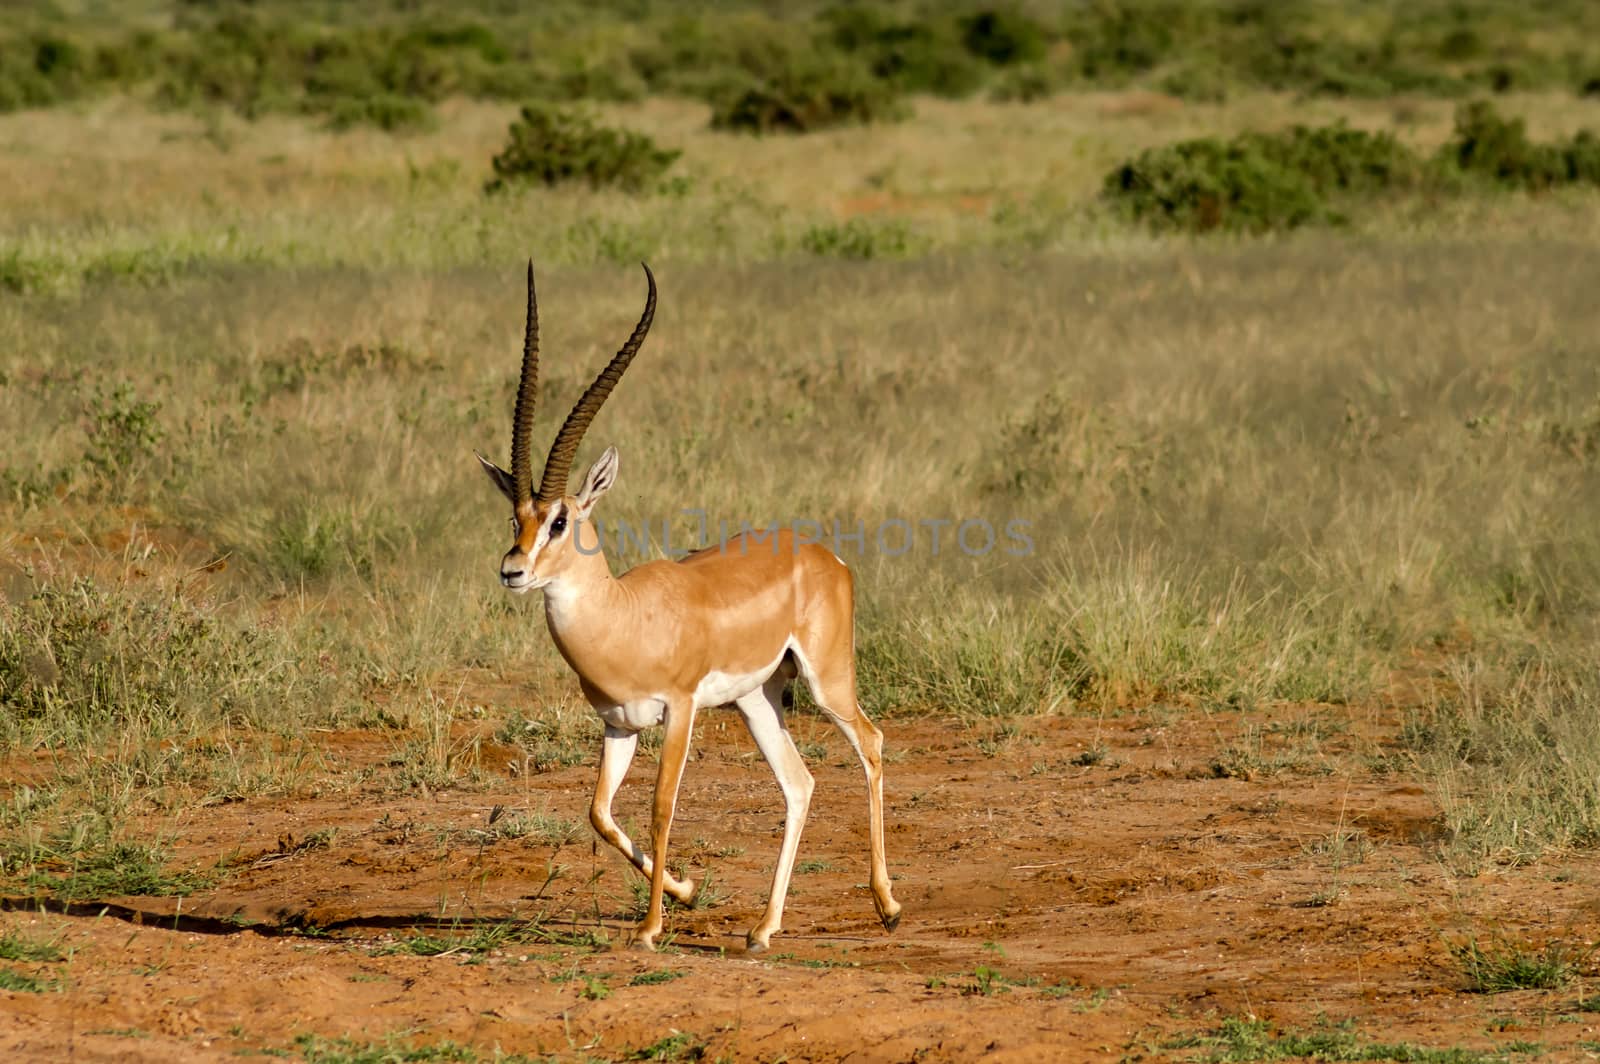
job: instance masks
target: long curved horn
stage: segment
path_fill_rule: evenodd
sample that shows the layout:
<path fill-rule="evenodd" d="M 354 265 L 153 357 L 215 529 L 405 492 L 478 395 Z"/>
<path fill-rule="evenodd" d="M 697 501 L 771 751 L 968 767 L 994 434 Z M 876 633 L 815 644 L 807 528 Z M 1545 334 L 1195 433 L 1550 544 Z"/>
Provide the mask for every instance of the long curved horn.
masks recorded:
<path fill-rule="evenodd" d="M 647 264 L 641 263 L 647 278 L 648 288 L 646 306 L 630 338 L 593 382 L 570 412 L 553 443 L 546 462 L 538 494 L 538 500 L 549 501 L 565 496 L 572 463 L 586 430 L 640 347 L 652 323 L 657 294 L 655 280 Z"/>
<path fill-rule="evenodd" d="M 511 464 L 513 485 L 518 503 L 530 501 L 532 497 L 531 435 L 537 400 L 538 386 L 539 330 L 533 263 L 530 258 L 528 265 L 527 282 L 527 305 L 524 348 L 521 376 L 514 415 L 513 426 Z"/>

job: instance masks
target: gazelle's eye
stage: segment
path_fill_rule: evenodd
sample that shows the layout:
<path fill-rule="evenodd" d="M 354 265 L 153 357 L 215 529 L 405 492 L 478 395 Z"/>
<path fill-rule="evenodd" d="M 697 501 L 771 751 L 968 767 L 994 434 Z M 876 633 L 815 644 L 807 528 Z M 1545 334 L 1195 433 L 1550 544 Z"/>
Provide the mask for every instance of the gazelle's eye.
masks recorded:
<path fill-rule="evenodd" d="M 550 537 L 555 538 L 565 533 L 567 526 L 567 522 L 565 513 L 556 517 L 551 523 L 549 533 Z"/>

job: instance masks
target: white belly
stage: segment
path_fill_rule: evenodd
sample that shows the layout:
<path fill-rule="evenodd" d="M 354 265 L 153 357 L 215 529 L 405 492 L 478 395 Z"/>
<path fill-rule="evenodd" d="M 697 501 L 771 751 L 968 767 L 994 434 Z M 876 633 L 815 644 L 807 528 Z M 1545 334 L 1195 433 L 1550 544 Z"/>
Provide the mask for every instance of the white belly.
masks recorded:
<path fill-rule="evenodd" d="M 758 689 L 771 677 L 790 648 L 788 641 L 770 663 L 752 672 L 742 674 L 711 671 L 698 684 L 694 693 L 694 704 L 697 709 L 731 703 Z"/>

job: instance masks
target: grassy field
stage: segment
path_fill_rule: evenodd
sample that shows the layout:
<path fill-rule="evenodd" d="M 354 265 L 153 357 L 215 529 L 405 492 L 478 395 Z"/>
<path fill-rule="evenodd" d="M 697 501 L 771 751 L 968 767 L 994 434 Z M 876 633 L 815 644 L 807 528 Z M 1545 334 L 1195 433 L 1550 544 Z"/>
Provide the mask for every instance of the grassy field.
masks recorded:
<path fill-rule="evenodd" d="M 732 523 L 810 520 L 868 534 L 835 547 L 858 572 L 863 703 L 881 718 L 938 716 L 988 742 L 998 722 L 1051 714 L 1251 712 L 1288 703 L 1359 718 L 1397 709 L 1403 724 L 1364 769 L 1425 786 L 1441 815 L 1440 858 L 1459 872 L 1580 851 L 1600 838 L 1600 328 L 1600 189 L 1378 201 L 1344 227 L 1257 238 L 1157 236 L 1120 217 L 1099 198 L 1106 172 L 1146 148 L 1187 137 L 1342 120 L 1430 151 L 1450 134 L 1453 99 L 1311 100 L 1255 91 L 1204 104 L 1143 91 L 1088 91 L 1024 103 L 916 98 L 908 121 L 782 139 L 712 132 L 705 103 L 661 98 L 596 106 L 600 117 L 684 152 L 664 182 L 641 195 L 580 188 L 483 194 L 513 106 L 448 98 L 425 133 L 333 132 L 306 118 L 162 111 L 118 95 L 0 117 L 0 728 L 10 782 L 0 786 L 0 882 L 19 899 L 185 891 L 188 877 L 227 874 L 165 863 L 180 808 L 244 798 L 475 786 L 474 737 L 515 736 L 552 764 L 589 757 L 597 729 L 545 634 L 538 603 L 506 597 L 493 578 L 506 537 L 502 502 L 473 469 L 472 448 L 504 454 L 520 338 L 522 262 L 539 264 L 546 382 L 536 437 L 547 440 L 577 391 L 626 334 L 643 298 L 640 258 L 661 280 L 661 308 L 645 351 L 593 431 L 581 463 L 618 444 L 622 478 L 601 516 L 695 540 L 695 509 Z M 1600 128 L 1600 99 L 1525 93 L 1498 102 L 1540 138 Z M 356 776 L 328 767 L 318 736 L 349 727 L 387 734 L 397 756 Z M 967 553 L 951 540 L 962 521 L 1026 528 L 1030 550 Z M 911 528 L 910 550 L 878 550 L 878 528 Z"/>

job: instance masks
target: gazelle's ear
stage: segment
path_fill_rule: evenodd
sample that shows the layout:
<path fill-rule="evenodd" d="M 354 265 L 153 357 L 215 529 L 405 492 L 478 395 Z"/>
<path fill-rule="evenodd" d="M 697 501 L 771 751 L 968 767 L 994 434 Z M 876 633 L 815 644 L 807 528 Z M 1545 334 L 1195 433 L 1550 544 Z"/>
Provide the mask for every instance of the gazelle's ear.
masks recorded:
<path fill-rule="evenodd" d="M 488 476 L 500 491 L 514 504 L 517 500 L 512 475 L 486 458 L 482 454 L 475 451 L 474 453 Z"/>
<path fill-rule="evenodd" d="M 586 520 L 596 503 L 615 483 L 618 469 L 619 459 L 617 449 L 613 446 L 607 448 L 600 458 L 596 460 L 586 473 L 582 486 L 576 497 L 578 516 L 579 520 Z"/>

